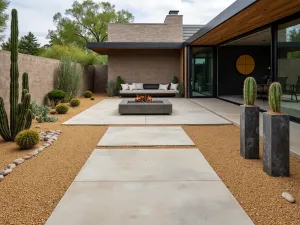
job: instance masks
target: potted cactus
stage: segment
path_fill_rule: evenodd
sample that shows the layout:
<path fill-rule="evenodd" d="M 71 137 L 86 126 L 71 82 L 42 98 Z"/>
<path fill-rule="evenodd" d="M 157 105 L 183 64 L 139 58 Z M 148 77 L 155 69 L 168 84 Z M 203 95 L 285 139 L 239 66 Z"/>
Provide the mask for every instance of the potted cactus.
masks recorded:
<path fill-rule="evenodd" d="M 243 158 L 248 159 L 259 159 L 259 107 L 255 106 L 257 87 L 255 79 L 249 76 L 244 82 L 244 90 L 243 88 L 244 96 L 244 105 L 240 106 L 241 113 L 240 114 L 240 154 Z"/>
<path fill-rule="evenodd" d="M 270 111 L 263 114 L 263 135 L 264 139 L 263 144 L 263 169 L 268 175 L 273 176 L 289 176 L 289 160 L 290 154 L 289 150 L 290 146 L 289 136 L 289 116 L 285 114 L 281 113 L 281 101 L 282 91 L 280 83 L 276 82 L 270 85 L 269 92 L 269 105 L 271 109 Z"/>

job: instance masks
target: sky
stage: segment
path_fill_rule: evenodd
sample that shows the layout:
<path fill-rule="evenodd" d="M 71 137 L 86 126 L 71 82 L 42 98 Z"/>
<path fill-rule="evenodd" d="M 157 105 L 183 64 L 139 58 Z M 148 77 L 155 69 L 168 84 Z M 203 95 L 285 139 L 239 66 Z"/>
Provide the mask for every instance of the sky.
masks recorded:
<path fill-rule="evenodd" d="M 183 16 L 183 20 L 184 24 L 206 24 L 217 15 L 234 2 L 234 0 L 184 0 L 186 1 L 178 0 L 106 0 L 115 5 L 117 10 L 124 9 L 132 13 L 135 17 L 134 22 L 141 23 L 162 23 L 170 10 L 180 10 L 179 14 Z M 66 9 L 70 8 L 74 0 L 10 0 L 9 13 L 13 7 L 18 10 L 19 18 L 19 28 L 20 36 L 27 34 L 30 30 L 38 39 L 42 45 L 49 43 L 46 37 L 49 29 L 55 29 L 53 22 L 53 15 L 58 12 L 64 13 Z M 9 29 L 6 29 L 6 37 L 9 37 Z M 100 2 L 102 0 L 93 0 L 96 2 Z M 8 24 L 8 28 L 9 28 L 10 21 Z"/>

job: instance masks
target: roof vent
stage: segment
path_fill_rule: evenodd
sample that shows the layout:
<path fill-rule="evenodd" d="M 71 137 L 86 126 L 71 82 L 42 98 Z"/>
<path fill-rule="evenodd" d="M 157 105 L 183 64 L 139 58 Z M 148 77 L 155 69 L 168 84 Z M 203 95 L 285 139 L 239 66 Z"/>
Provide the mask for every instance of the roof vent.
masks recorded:
<path fill-rule="evenodd" d="M 178 15 L 179 13 L 179 11 L 177 10 L 170 10 L 169 13 L 169 15 Z"/>

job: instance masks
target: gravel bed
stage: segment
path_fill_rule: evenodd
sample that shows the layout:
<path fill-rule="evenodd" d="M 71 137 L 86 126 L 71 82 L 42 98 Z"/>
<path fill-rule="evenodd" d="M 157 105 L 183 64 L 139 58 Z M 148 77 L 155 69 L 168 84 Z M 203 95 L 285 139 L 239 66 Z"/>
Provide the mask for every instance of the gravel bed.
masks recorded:
<path fill-rule="evenodd" d="M 78 108 L 72 108 L 67 115 L 58 115 L 59 121 L 55 123 L 36 124 L 32 126 L 41 125 L 41 131 L 52 130 L 62 130 L 62 135 L 47 150 L 40 153 L 38 157 L 34 157 L 23 164 L 14 168 L 14 172 L 0 182 L 0 225 L 20 224 L 37 225 L 44 224 L 76 176 L 107 129 L 107 126 L 60 126 L 61 123 L 101 100 L 103 96 L 96 96 L 96 102 L 88 99 L 81 99 L 82 105 Z M 267 176 L 262 169 L 262 160 L 244 160 L 239 155 L 239 129 L 231 124 L 224 126 L 182 126 L 212 166 L 226 185 L 254 222 L 261 225 L 300 224 L 300 206 L 298 202 L 292 204 L 281 197 L 282 192 L 286 191 L 294 196 L 296 200 L 300 201 L 300 160 L 291 157 L 291 178 L 275 178 Z M 24 151 L 17 151 L 13 143 L 5 143 L 0 141 L 0 165 L 7 165 L 14 160 L 25 155 Z"/>

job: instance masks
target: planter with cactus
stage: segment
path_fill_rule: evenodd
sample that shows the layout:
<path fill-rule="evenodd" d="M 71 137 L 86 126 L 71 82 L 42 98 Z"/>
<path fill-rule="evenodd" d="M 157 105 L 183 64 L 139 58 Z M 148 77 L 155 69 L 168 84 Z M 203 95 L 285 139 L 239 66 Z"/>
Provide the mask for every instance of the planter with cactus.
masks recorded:
<path fill-rule="evenodd" d="M 269 89 L 269 104 L 272 110 L 263 114 L 263 134 L 264 138 L 263 147 L 263 169 L 268 175 L 273 176 L 289 176 L 290 165 L 289 162 L 290 153 L 289 151 L 290 145 L 289 136 L 289 116 L 285 114 L 281 113 L 281 100 L 282 92 L 280 83 L 276 82 L 272 83 Z"/>
<path fill-rule="evenodd" d="M 248 159 L 259 159 L 259 107 L 255 106 L 257 87 L 255 79 L 250 77 L 245 80 L 244 85 L 244 105 L 240 106 L 241 113 L 240 114 L 240 154 L 243 158 Z"/>

